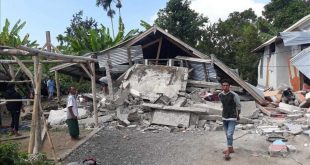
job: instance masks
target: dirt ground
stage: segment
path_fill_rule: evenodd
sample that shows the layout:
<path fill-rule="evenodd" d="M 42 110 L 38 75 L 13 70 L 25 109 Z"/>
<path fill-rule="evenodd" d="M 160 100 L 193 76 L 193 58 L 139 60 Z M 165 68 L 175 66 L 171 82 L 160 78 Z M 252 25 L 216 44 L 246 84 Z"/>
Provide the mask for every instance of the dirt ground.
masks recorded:
<path fill-rule="evenodd" d="M 310 142 L 310 138 L 303 135 L 294 136 L 291 140 L 293 145 L 297 147 L 297 153 L 290 153 L 288 157 L 270 157 L 268 154 L 268 147 L 271 143 L 266 141 L 266 137 L 255 133 L 248 135 L 246 131 L 240 130 L 236 131 L 234 138 L 238 138 L 234 144 L 236 153 L 232 154 L 232 159 L 229 161 L 224 161 L 222 152 L 225 147 L 225 139 L 223 131 L 194 131 L 171 133 L 167 130 L 163 130 L 156 133 L 150 132 L 143 133 L 137 130 L 127 128 L 120 130 L 112 128 L 108 128 L 100 131 L 89 140 L 76 150 L 64 161 L 65 163 L 82 161 L 85 157 L 94 157 L 99 164 L 116 165 L 124 164 L 129 165 L 149 164 L 156 165 L 216 165 L 220 164 L 235 165 L 260 165 L 264 164 L 295 165 L 310 165 L 310 146 L 304 148 L 304 144 Z"/>
<path fill-rule="evenodd" d="M 73 147 L 78 141 L 72 141 L 69 135 L 68 130 L 65 126 L 64 128 L 51 129 L 50 132 L 55 149 L 58 157 Z M 24 138 L 23 139 L 7 141 L 3 141 L 6 143 L 9 142 L 18 143 L 21 151 L 27 152 L 28 148 L 29 138 L 30 124 L 30 120 L 25 120 L 27 121 L 21 121 L 20 124 L 20 132 Z M 51 147 L 46 137 L 41 151 L 47 154 L 48 158 L 52 159 L 53 157 Z M 3 129 L 2 127 L 0 134 L 0 138 L 3 139 L 12 138 L 16 136 L 9 136 L 9 132 L 7 131 L 10 129 Z M 4 114 L 2 124 L 7 127 L 10 125 L 11 119 L 8 113 Z M 80 134 L 81 140 L 87 136 L 91 131 L 91 130 L 80 129 Z"/>

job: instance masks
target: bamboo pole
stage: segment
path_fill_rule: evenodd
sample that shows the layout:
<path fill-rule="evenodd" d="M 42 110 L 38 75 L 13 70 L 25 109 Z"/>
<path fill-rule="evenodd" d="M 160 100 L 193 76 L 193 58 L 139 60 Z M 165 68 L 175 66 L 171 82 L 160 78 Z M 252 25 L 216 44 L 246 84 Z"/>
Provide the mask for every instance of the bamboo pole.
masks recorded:
<path fill-rule="evenodd" d="M 91 65 L 91 70 L 92 74 L 91 79 L 92 89 L 93 103 L 93 107 L 95 118 L 95 126 L 98 127 L 98 115 L 96 101 L 96 80 L 95 75 L 96 77 L 95 70 L 95 63 L 93 62 L 89 65 Z"/>
<path fill-rule="evenodd" d="M 41 100 L 41 86 L 42 70 L 42 64 L 39 64 L 39 58 L 38 56 L 34 56 L 34 67 L 35 75 L 34 73 L 35 79 L 36 81 L 35 86 L 39 88 L 40 90 L 38 90 L 38 98 L 37 98 L 39 103 L 38 106 L 38 111 L 36 115 L 36 125 L 35 138 L 34 153 L 38 153 L 40 150 L 42 145 L 41 134 L 41 122 L 40 113 L 41 113 L 39 108 Z"/>
<path fill-rule="evenodd" d="M 60 107 L 60 87 L 59 84 L 60 86 L 59 81 L 58 71 L 55 71 L 55 75 L 56 89 L 57 99 L 58 107 Z"/>

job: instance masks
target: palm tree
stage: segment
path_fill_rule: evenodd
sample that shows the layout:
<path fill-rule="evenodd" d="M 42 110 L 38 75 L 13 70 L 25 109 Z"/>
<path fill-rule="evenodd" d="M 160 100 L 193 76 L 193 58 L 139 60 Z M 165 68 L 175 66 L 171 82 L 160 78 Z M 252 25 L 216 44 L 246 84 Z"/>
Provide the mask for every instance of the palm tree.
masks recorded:
<path fill-rule="evenodd" d="M 96 6 L 102 6 L 105 11 L 107 11 L 108 18 L 109 16 L 111 20 L 112 29 L 113 39 L 114 37 L 114 33 L 113 18 L 114 14 L 115 16 L 115 11 L 111 8 L 111 4 L 113 0 L 96 0 Z"/>
<path fill-rule="evenodd" d="M 121 17 L 121 14 L 120 9 L 122 6 L 121 0 L 117 0 L 116 8 L 118 8 L 119 12 L 119 17 Z"/>

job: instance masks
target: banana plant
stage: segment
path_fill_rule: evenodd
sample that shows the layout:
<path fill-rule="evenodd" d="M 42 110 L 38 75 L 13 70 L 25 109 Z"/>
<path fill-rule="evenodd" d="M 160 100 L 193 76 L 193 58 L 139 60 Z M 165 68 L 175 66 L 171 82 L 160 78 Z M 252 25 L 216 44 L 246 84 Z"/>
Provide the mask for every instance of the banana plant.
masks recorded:
<path fill-rule="evenodd" d="M 12 29 L 10 29 L 10 23 L 8 19 L 7 20 L 6 18 L 5 23 L 0 34 L 0 45 L 4 45 L 8 46 L 15 47 L 18 45 L 25 45 L 29 47 L 36 47 L 39 45 L 35 42 L 37 41 L 30 41 L 29 38 L 29 34 L 27 33 L 24 37 L 20 37 L 19 33 L 24 27 L 26 23 L 25 21 L 23 22 L 20 21 L 22 20 L 18 20 L 14 25 Z"/>

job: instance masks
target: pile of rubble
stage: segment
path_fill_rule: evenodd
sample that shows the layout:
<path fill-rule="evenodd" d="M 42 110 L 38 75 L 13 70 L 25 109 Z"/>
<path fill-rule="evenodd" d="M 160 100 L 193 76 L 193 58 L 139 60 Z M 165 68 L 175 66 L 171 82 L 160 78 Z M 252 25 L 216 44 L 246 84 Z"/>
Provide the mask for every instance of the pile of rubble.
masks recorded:
<path fill-rule="evenodd" d="M 222 112 L 221 104 L 218 98 L 221 87 L 219 83 L 201 82 L 188 80 L 188 74 L 189 72 L 187 68 L 149 65 L 135 65 L 122 76 L 122 82 L 116 93 L 112 97 L 99 93 L 97 94 L 99 123 L 102 126 L 112 127 L 121 129 L 125 127 L 134 128 L 142 132 L 149 131 L 156 133 L 160 131 L 181 132 L 200 130 L 201 131 L 214 131 L 223 130 L 223 126 L 221 114 Z M 251 96 L 241 93 L 242 89 L 239 87 L 232 87 L 232 90 L 241 94 L 241 117 L 236 128 L 238 130 L 248 130 L 248 132 L 264 135 L 268 141 L 273 142 L 269 148 L 269 151 L 272 156 L 279 155 L 283 155 L 283 148 L 292 150 L 295 146 L 287 145 L 282 141 L 287 141 L 288 136 L 303 134 L 310 135 L 309 124 L 310 126 L 309 100 L 310 102 L 309 93 L 298 92 L 294 93 L 296 100 L 285 99 L 286 95 L 277 91 L 265 91 L 265 98 L 271 102 L 267 106 L 263 106 L 255 102 Z M 92 98 L 91 94 L 85 94 L 80 96 L 79 107 L 80 117 L 79 124 L 87 128 L 92 128 L 95 126 L 92 105 Z M 59 125 L 64 124 L 65 118 L 59 119 L 55 122 L 55 119 L 60 116 L 65 117 L 66 115 L 59 113 L 65 113 L 66 109 L 60 111 L 51 111 L 49 117 L 49 121 L 51 125 Z M 280 100 L 284 100 L 281 102 L 275 102 Z"/>

